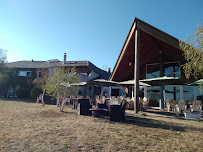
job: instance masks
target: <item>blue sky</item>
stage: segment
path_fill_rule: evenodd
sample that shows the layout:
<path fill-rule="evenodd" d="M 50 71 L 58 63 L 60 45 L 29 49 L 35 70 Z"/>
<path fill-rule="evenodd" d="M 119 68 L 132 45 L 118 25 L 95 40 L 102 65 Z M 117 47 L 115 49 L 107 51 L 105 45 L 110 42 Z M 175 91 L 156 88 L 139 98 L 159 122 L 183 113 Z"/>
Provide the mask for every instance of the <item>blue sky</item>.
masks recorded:
<path fill-rule="evenodd" d="M 88 60 L 100 68 L 103 69 L 110 67 L 113 69 L 126 37 L 133 20 L 136 17 L 175 37 L 179 39 L 185 40 L 194 32 L 197 25 L 203 22 L 203 0 L 119 0 L 0 0 L 0 48 L 7 50 L 7 58 L 9 62 L 24 60 L 42 60 L 57 59 L 62 60 L 65 52 L 67 53 L 67 60 L 71 61 L 76 60 Z"/>

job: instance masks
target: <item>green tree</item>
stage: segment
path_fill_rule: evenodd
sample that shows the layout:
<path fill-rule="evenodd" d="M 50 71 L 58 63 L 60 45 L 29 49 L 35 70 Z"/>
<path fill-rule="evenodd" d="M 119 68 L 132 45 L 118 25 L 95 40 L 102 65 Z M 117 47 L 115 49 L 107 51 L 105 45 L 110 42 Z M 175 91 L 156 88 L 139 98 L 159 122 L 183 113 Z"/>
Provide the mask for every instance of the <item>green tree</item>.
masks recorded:
<path fill-rule="evenodd" d="M 203 23 L 202 23 L 198 25 L 196 29 L 196 32 L 194 33 L 184 42 L 180 40 L 179 42 L 180 46 L 181 49 L 184 50 L 184 57 L 186 61 L 186 62 L 183 66 L 183 68 L 186 78 L 190 79 L 190 76 L 194 76 L 197 80 L 198 79 L 203 77 Z M 200 84 L 201 92 L 203 92 L 203 84 Z"/>
<path fill-rule="evenodd" d="M 40 97 L 38 96 L 42 93 L 42 89 L 37 86 L 35 86 L 31 91 L 31 96 L 34 100 L 35 99 L 38 97 Z"/>
<path fill-rule="evenodd" d="M 6 50 L 5 50 L 1 48 L 0 49 L 0 73 L 2 73 L 5 69 L 5 64 L 7 61 L 7 59 Z"/>
<path fill-rule="evenodd" d="M 3 83 L 5 77 L 4 76 L 5 68 L 5 64 L 7 61 L 7 59 L 6 50 L 4 50 L 0 48 L 0 84 Z"/>
<path fill-rule="evenodd" d="M 2 91 L 5 90 L 6 90 L 10 87 L 8 85 L 9 79 L 8 70 L 6 69 L 5 64 L 7 61 L 7 59 L 6 50 L 2 49 L 1 47 L 0 49 L 0 87 Z M 7 97 L 8 95 L 8 90 L 7 92 Z"/>
<path fill-rule="evenodd" d="M 48 75 L 48 79 L 46 81 L 45 85 L 42 86 L 43 90 L 46 90 L 46 94 L 53 97 L 53 98 L 57 98 L 59 96 L 63 98 L 64 99 L 68 98 L 70 96 L 75 96 L 78 94 L 79 88 L 77 85 L 73 85 L 79 83 L 79 77 L 77 73 L 76 72 L 75 68 L 69 68 L 59 67 L 58 69 L 57 67 L 53 73 L 53 74 Z M 61 104 L 60 110 L 62 111 L 63 109 L 63 105 Z"/>

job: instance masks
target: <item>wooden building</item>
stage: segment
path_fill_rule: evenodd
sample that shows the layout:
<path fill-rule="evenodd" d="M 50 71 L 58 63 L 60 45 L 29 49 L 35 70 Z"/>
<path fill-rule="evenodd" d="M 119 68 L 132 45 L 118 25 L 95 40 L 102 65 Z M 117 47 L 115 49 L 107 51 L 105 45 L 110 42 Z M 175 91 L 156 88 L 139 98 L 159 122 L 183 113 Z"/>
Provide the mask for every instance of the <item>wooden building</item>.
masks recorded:
<path fill-rule="evenodd" d="M 135 101 L 136 101 L 135 108 L 138 112 L 137 106 L 139 98 L 139 80 L 156 77 L 169 76 L 178 77 L 182 80 L 188 83 L 193 82 L 194 79 L 187 80 L 182 72 L 181 65 L 185 63 L 185 60 L 183 56 L 183 51 L 179 47 L 179 40 L 168 34 L 160 30 L 137 18 L 135 18 L 131 26 L 128 34 L 122 48 L 114 68 L 110 77 L 110 80 L 117 81 L 123 81 L 135 79 L 134 89 L 135 89 L 134 93 Z M 160 91 L 160 96 L 163 105 L 163 91 Z M 163 90 L 162 86 L 159 90 Z"/>

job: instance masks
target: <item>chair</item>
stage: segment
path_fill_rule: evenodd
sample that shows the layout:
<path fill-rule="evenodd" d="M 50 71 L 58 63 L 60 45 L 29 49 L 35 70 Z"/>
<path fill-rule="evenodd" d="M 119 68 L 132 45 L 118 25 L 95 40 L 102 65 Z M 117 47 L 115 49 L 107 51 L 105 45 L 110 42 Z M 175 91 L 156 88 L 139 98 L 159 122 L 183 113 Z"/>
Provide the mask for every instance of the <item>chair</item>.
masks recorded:
<path fill-rule="evenodd" d="M 116 97 L 115 96 L 111 96 L 110 99 L 111 100 L 116 100 Z"/>
<path fill-rule="evenodd" d="M 167 100 L 166 103 L 167 112 L 169 112 L 171 109 L 171 111 L 175 111 L 175 106 L 176 102 L 173 100 Z"/>
<path fill-rule="evenodd" d="M 36 103 L 40 103 L 38 102 L 42 101 L 42 94 L 40 94 L 38 98 L 37 96 L 37 100 Z"/>
<path fill-rule="evenodd" d="M 175 112 L 175 108 L 176 104 L 177 104 L 179 103 L 175 100 L 171 100 L 171 105 L 170 106 L 173 112 L 174 110 Z"/>
<path fill-rule="evenodd" d="M 134 101 L 132 100 L 130 100 L 128 105 L 128 109 L 134 109 Z"/>
<path fill-rule="evenodd" d="M 96 96 L 95 98 L 96 102 L 96 105 L 100 103 L 101 103 L 99 97 L 100 96 Z"/>
<path fill-rule="evenodd" d="M 102 102 L 103 105 L 105 102 L 105 98 L 106 100 L 105 96 L 102 96 L 101 102 Z"/>
<path fill-rule="evenodd" d="M 44 91 L 42 95 L 41 93 L 38 98 L 37 96 L 37 104 L 38 102 L 39 104 L 40 100 L 43 105 L 44 107 L 44 93 L 45 93 Z"/>
<path fill-rule="evenodd" d="M 171 100 L 167 100 L 166 103 L 166 107 L 168 113 L 170 110 L 170 104 Z"/>
<path fill-rule="evenodd" d="M 141 104 L 143 104 L 143 108 L 146 109 L 147 109 L 147 108 L 149 104 L 149 98 L 144 97 L 143 99 L 143 103 Z"/>
<path fill-rule="evenodd" d="M 202 107 L 201 102 L 202 101 L 194 101 L 193 101 L 191 106 L 190 104 L 191 112 L 201 112 Z"/>
<path fill-rule="evenodd" d="M 183 111 L 185 113 L 187 105 L 186 107 L 185 102 L 184 100 L 182 100 L 178 101 L 178 104 L 176 104 L 176 107 L 175 105 L 176 109 L 175 107 L 177 116 L 179 116 L 180 111 L 182 115 Z"/>
<path fill-rule="evenodd" d="M 125 111 L 127 103 L 123 103 L 122 105 L 111 105 L 110 108 L 110 114 L 109 112 L 110 117 L 110 121 L 125 121 Z"/>

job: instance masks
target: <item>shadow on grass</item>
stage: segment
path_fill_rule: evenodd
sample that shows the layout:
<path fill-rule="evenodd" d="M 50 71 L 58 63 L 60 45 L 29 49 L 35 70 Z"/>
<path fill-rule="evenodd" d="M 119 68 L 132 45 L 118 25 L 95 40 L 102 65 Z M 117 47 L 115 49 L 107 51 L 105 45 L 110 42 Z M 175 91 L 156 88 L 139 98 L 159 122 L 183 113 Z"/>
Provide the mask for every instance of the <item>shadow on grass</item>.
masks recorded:
<path fill-rule="evenodd" d="M 143 127 L 158 128 L 169 130 L 176 131 L 180 131 L 184 132 L 185 131 L 185 127 L 175 125 L 170 123 L 171 124 L 167 123 L 163 123 L 162 121 L 149 119 L 147 118 L 143 118 L 131 116 L 127 116 L 124 123 L 129 124 L 131 124 Z"/>
<path fill-rule="evenodd" d="M 162 115 L 165 116 L 172 116 L 177 117 L 176 113 L 171 112 L 167 112 L 158 110 L 154 110 L 148 109 L 149 110 L 145 110 L 145 112 L 156 114 Z M 180 114 L 179 117 L 184 117 L 184 114 Z"/>
<path fill-rule="evenodd" d="M 0 100 L 5 101 L 10 101 L 23 102 L 32 103 L 36 103 L 36 100 L 31 98 L 22 98 L 24 99 L 16 98 L 0 98 Z"/>
<path fill-rule="evenodd" d="M 199 130 L 201 129 L 197 128 L 190 126 L 186 127 L 188 126 L 182 126 L 176 125 L 170 122 L 167 123 L 159 120 L 154 120 L 146 118 L 142 118 L 133 116 L 127 116 L 124 123 L 129 124 L 135 125 L 143 127 L 155 128 L 159 128 L 173 131 L 178 131 L 185 132 L 186 130 L 197 131 L 201 131 Z"/>

